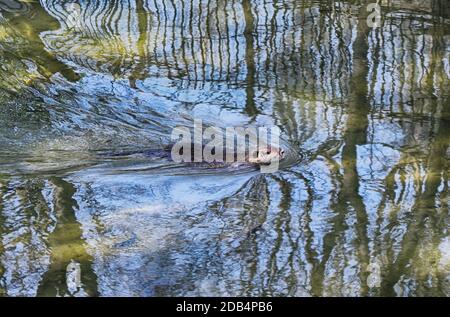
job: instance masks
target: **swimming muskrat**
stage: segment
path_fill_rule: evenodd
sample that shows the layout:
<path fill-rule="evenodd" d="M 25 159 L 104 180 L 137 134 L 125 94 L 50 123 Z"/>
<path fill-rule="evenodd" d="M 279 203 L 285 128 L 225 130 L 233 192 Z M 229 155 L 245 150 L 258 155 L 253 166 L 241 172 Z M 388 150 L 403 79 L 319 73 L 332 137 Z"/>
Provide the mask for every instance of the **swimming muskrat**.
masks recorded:
<path fill-rule="evenodd" d="M 202 155 L 202 162 L 194 162 L 194 152 L 195 144 L 190 144 L 191 151 L 190 162 L 184 162 L 182 163 L 200 165 L 206 167 L 216 168 L 223 167 L 258 166 L 270 165 L 273 161 L 280 161 L 285 158 L 285 149 L 268 146 L 267 149 L 261 150 L 257 150 L 251 155 L 246 151 L 244 160 L 238 160 L 238 156 L 235 149 L 233 154 L 234 158 L 233 162 L 229 162 L 225 161 L 221 162 L 206 162 Z M 107 152 L 102 154 L 103 156 L 114 157 L 131 157 L 155 160 L 161 159 L 162 160 L 168 160 L 172 162 L 179 162 L 172 158 L 172 150 L 173 146 L 172 144 L 160 149 L 144 149 L 131 151 L 115 152 Z M 183 156 L 183 147 L 179 154 Z M 224 157 L 227 149 L 223 149 Z M 201 149 L 203 154 L 204 145 Z"/>

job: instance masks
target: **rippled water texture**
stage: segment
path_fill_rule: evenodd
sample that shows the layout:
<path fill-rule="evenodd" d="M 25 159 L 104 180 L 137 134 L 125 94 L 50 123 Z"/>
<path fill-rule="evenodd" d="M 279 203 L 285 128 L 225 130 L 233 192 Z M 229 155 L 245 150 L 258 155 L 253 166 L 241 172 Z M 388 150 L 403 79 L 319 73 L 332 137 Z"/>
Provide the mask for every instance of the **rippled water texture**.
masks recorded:
<path fill-rule="evenodd" d="M 381 26 L 373 29 L 366 24 L 368 1 L 224 0 L 98 0 L 76 1 L 48 0 L 34 1 L 0 0 L 0 296 L 91 296 L 98 295 L 165 296 L 178 295 L 389 296 L 450 296 L 449 168 L 450 148 L 450 13 L 447 0 L 383 1 Z M 277 173 L 263 174 L 253 170 L 198 169 L 131 157 L 109 157 L 98 153 L 154 148 L 168 144 L 174 126 L 191 126 L 194 117 L 212 126 L 278 126 L 291 159 Z"/>

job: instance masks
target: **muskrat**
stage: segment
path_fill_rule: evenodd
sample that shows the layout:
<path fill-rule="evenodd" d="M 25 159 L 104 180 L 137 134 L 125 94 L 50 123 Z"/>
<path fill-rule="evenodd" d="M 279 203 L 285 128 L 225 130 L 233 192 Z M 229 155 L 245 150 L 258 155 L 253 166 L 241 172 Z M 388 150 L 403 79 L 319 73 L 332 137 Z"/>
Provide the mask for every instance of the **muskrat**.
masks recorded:
<path fill-rule="evenodd" d="M 225 161 L 221 162 L 206 162 L 203 158 L 201 162 L 194 162 L 194 144 L 191 144 L 191 154 L 189 162 L 184 162 L 182 163 L 205 164 L 211 167 L 234 166 L 239 166 L 243 165 L 252 166 L 268 165 L 277 160 L 280 161 L 285 158 L 285 153 L 284 149 L 270 146 L 263 150 L 257 150 L 250 155 L 246 150 L 244 161 L 239 161 L 236 151 L 234 149 L 234 162 L 229 162 Z M 154 160 L 157 159 L 166 159 L 173 162 L 177 162 L 172 157 L 172 149 L 173 145 L 169 145 L 160 149 L 145 149 L 130 151 L 116 152 L 110 153 L 112 152 L 103 153 L 103 156 L 116 157 L 129 157 L 146 158 Z M 183 148 L 179 154 L 183 156 Z M 224 156 L 225 158 L 226 149 L 224 149 Z M 204 145 L 201 149 L 203 154 Z"/>

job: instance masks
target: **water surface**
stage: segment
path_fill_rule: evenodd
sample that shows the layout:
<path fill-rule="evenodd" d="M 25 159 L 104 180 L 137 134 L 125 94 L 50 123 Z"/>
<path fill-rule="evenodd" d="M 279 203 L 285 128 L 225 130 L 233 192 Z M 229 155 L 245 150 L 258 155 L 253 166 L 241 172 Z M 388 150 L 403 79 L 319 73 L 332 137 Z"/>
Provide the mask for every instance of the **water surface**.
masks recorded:
<path fill-rule="evenodd" d="M 371 29 L 366 22 L 368 1 L 246 0 L 163 0 L 32 1 L 0 0 L 0 295 L 13 296 L 145 296 L 204 295 L 215 296 L 450 296 L 449 168 L 450 148 L 450 11 L 446 0 L 383 1 L 381 27 Z M 174 126 L 191 126 L 194 117 L 211 126 L 279 126 L 284 145 L 292 155 L 301 153 L 303 160 L 292 159 L 274 174 L 261 174 L 256 171 L 197 170 L 132 159 L 112 159 L 97 153 L 166 146 Z M 65 274 L 69 263 L 80 263 L 82 287 L 71 287 Z"/>

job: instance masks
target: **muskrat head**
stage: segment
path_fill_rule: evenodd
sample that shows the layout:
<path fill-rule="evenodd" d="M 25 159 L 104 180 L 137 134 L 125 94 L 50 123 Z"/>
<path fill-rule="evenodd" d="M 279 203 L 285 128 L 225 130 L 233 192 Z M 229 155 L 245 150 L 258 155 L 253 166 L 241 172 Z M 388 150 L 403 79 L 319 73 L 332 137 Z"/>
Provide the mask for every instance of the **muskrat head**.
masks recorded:
<path fill-rule="evenodd" d="M 274 161 L 278 160 L 278 161 L 282 160 L 285 156 L 285 152 L 284 149 L 279 148 L 273 148 L 269 147 L 266 149 L 261 149 L 257 151 L 253 155 L 249 157 L 249 161 L 250 163 L 261 164 L 269 164 Z"/>

